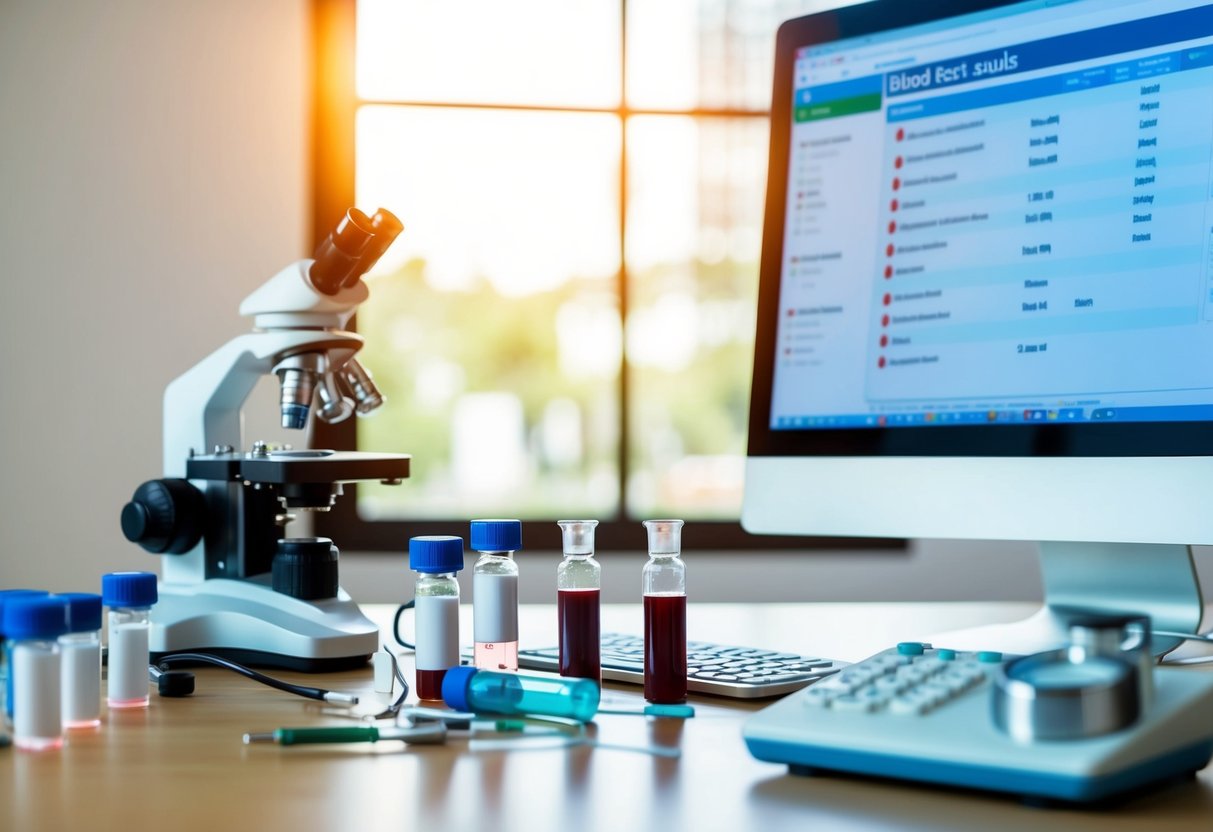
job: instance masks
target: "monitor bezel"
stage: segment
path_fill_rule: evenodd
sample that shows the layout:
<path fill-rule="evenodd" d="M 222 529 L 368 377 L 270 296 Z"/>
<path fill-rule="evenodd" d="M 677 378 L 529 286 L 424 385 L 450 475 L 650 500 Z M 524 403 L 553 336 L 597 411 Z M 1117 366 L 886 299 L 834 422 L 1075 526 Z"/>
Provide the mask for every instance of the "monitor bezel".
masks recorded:
<path fill-rule="evenodd" d="M 868 3 L 809 15 L 784 22 L 777 33 L 770 127 L 769 163 L 760 267 L 754 364 L 749 419 L 748 456 L 790 456 L 1153 457 L 1213 455 L 1213 421 L 1012 424 L 791 429 L 771 427 L 771 401 L 775 364 L 793 97 L 793 68 L 798 49 L 1015 4 L 1023 0 L 944 0 L 940 2 L 905 3 L 900 0 L 874 0 Z"/>

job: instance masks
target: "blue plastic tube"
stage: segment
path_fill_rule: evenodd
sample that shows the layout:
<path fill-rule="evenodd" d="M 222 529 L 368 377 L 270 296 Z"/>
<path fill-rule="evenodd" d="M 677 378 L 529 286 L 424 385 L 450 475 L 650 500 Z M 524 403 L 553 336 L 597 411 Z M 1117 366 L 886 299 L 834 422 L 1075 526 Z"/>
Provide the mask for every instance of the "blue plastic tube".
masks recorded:
<path fill-rule="evenodd" d="M 597 711 L 600 697 L 599 688 L 592 680 L 575 678 L 550 678 L 482 670 L 465 666 L 448 669 L 442 685 L 442 696 L 447 705 L 460 711 L 478 713 L 511 714 L 564 717 L 584 722 L 590 721 Z"/>

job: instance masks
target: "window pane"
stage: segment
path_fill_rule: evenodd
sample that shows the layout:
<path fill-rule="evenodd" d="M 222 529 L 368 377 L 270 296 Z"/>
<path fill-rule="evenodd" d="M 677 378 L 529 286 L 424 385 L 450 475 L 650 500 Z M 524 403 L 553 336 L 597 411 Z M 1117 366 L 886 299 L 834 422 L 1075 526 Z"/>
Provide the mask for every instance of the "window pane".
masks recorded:
<path fill-rule="evenodd" d="M 558 514 L 607 515 L 617 511 L 619 427 L 618 377 L 622 342 L 617 298 L 619 122 L 612 116 L 570 113 L 535 113 L 395 107 L 363 107 L 357 121 L 357 202 L 372 209 L 382 205 L 400 214 L 406 230 L 376 268 L 371 298 L 358 312 L 358 329 L 368 339 L 362 355 L 389 400 L 377 415 L 359 422 L 358 447 L 414 453 L 412 478 L 399 488 L 360 487 L 359 511 L 370 519 L 484 516 L 551 517 Z"/>
<path fill-rule="evenodd" d="M 629 119 L 629 194 L 627 254 L 629 277 L 629 316 L 625 332 L 631 385 L 628 419 L 631 439 L 628 505 L 631 514 L 736 519 L 740 509 L 766 161 L 767 120 L 763 119 L 695 119 L 688 117 L 654 116 Z"/>
<path fill-rule="evenodd" d="M 854 0 L 631 0 L 628 5 L 628 102 L 631 107 L 679 109 L 702 108 L 765 110 L 770 106 L 775 34 L 780 22 L 801 15 L 849 4 Z"/>
<path fill-rule="evenodd" d="M 620 99 L 620 0 L 472 0 L 358 0 L 357 89 L 362 98 L 383 100 L 613 107 Z"/>

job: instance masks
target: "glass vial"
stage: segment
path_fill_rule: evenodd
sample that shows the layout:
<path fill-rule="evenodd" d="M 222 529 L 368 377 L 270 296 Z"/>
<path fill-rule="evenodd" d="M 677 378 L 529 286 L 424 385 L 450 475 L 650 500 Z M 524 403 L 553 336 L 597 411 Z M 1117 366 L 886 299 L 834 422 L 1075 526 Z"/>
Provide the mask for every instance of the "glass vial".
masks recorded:
<path fill-rule="evenodd" d="M 104 605 L 109 607 L 107 632 L 108 642 L 107 704 L 112 708 L 134 708 L 147 707 L 149 700 L 149 645 L 150 609 L 158 600 L 156 575 L 145 572 L 120 572 L 107 574 L 102 577 L 102 596 Z"/>
<path fill-rule="evenodd" d="M 471 548 L 480 554 L 473 571 L 474 665 L 480 669 L 518 671 L 518 567 L 513 558 L 514 552 L 521 549 L 521 521 L 512 519 L 502 520 L 476 520 L 471 522 Z"/>
<path fill-rule="evenodd" d="M 643 521 L 648 534 L 649 559 L 644 568 L 642 578 L 645 643 L 644 674 L 644 697 L 654 703 L 677 703 L 685 701 L 687 689 L 685 565 L 680 556 L 680 538 L 683 521 L 674 519 Z"/>
<path fill-rule="evenodd" d="M 600 611 L 601 567 L 594 557 L 594 537 L 597 520 L 566 520 L 557 522 L 562 531 L 564 558 L 557 568 L 558 624 L 559 640 L 559 672 L 561 676 L 587 678 L 601 685 L 601 636 Z"/>
<path fill-rule="evenodd" d="M 62 671 L 61 713 L 63 725 L 65 729 L 97 727 L 100 723 L 101 707 L 101 643 L 102 599 L 99 595 L 88 593 L 66 593 L 58 596 L 68 601 L 68 632 L 59 637 Z"/>
<path fill-rule="evenodd" d="M 16 747 L 28 750 L 43 750 L 61 747 L 63 740 L 63 729 L 61 717 L 61 667 L 58 640 L 68 629 L 68 600 L 51 596 L 16 598 L 5 605 L 4 629 L 10 642 L 13 718 L 13 742 Z"/>
<path fill-rule="evenodd" d="M 459 638 L 459 613 L 460 589 L 455 575 L 464 568 L 464 544 L 462 538 L 455 536 L 420 536 L 409 539 L 410 568 L 417 573 L 414 592 L 416 692 L 420 700 L 442 700 L 442 681 L 448 669 L 460 665 Z"/>
<path fill-rule="evenodd" d="M 600 696 L 599 686 L 587 679 L 574 679 L 568 680 L 480 670 L 470 667 L 458 667 L 447 673 L 443 687 L 444 700 L 449 707 L 461 712 L 539 716 L 553 716 L 587 722 L 593 718 L 599 706 Z"/>
<path fill-rule="evenodd" d="M 4 628 L 4 610 L 7 602 L 24 597 L 46 597 L 49 593 L 43 590 L 11 589 L 0 591 L 0 723 L 4 728 L 11 729 L 13 712 L 11 665 L 11 645 L 6 639 Z"/>

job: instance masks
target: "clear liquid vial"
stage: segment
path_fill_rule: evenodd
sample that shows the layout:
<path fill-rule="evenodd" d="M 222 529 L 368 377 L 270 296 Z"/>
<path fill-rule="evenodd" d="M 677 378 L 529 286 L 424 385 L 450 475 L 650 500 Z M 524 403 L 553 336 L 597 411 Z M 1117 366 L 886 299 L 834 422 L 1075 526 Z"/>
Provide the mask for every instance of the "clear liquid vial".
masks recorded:
<path fill-rule="evenodd" d="M 518 567 L 512 556 L 521 548 L 521 521 L 512 519 L 504 520 L 476 520 L 471 522 L 470 546 L 481 555 L 473 568 L 473 614 L 474 646 L 473 663 L 478 668 L 490 670 L 518 671 Z"/>
<path fill-rule="evenodd" d="M 686 625 L 686 598 L 685 565 L 680 556 L 681 519 L 647 520 L 643 524 L 647 530 L 649 558 L 642 573 L 645 645 L 644 674 L 644 699 L 654 703 L 668 704 L 685 702 L 687 691 Z"/>
<path fill-rule="evenodd" d="M 598 520 L 567 520 L 557 522 L 562 531 L 564 558 L 557 568 L 558 624 L 559 642 L 559 672 L 561 676 L 591 679 L 601 686 L 601 635 L 600 610 L 601 566 L 594 558 L 594 532 Z"/>

